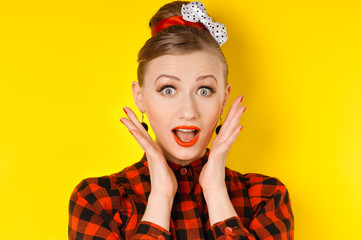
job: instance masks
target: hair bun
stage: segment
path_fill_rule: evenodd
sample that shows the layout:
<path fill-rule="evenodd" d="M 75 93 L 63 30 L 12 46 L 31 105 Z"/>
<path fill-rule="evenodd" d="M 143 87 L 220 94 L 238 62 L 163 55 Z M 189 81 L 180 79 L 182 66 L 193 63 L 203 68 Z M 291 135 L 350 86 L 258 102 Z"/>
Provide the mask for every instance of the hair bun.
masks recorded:
<path fill-rule="evenodd" d="M 153 16 L 150 20 L 149 23 L 149 27 L 150 27 L 152 31 L 153 29 L 158 23 L 159 22 L 169 17 L 182 15 L 181 11 L 182 7 L 183 4 L 187 4 L 191 2 L 187 1 L 174 1 L 172 2 L 171 2 L 162 6 Z"/>

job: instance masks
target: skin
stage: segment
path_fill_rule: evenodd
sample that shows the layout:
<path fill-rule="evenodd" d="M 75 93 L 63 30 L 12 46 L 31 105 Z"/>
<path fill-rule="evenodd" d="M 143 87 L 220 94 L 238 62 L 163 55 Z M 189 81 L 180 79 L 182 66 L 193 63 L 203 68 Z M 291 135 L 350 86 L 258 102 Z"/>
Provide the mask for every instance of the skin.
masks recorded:
<path fill-rule="evenodd" d="M 140 112 L 146 112 L 150 124 L 156 136 L 155 142 L 143 127 L 133 111 L 127 107 L 123 108 L 129 118 L 124 117 L 120 119 L 129 130 L 145 152 L 148 162 L 152 187 L 146 210 L 141 221 L 147 221 L 155 223 L 168 230 L 171 211 L 174 197 L 177 191 L 178 183 L 172 170 L 166 162 L 168 160 L 183 166 L 204 156 L 207 146 L 211 139 L 219 118 L 227 103 L 231 89 L 230 84 L 225 84 L 221 61 L 210 52 L 203 50 L 187 54 L 179 55 L 167 55 L 156 58 L 149 62 L 144 77 L 144 84 L 141 88 L 136 81 L 132 82 L 133 98 Z M 212 141 L 208 162 L 204 165 L 200 174 L 199 181 L 203 191 L 208 208 L 211 226 L 215 223 L 237 215 L 229 198 L 225 182 L 225 163 L 228 152 L 243 126 L 238 125 L 240 118 L 246 107 L 241 105 L 242 96 L 238 96 L 233 103 L 224 121 L 220 132 Z M 177 144 L 172 135 L 172 129 L 180 125 L 190 125 L 201 128 L 198 141 L 192 147 L 183 147 Z M 169 77 L 158 77 L 163 74 L 175 77 L 179 80 Z M 166 85 L 171 85 L 171 87 L 160 89 Z M 200 76 L 208 76 L 201 79 L 197 81 Z"/>

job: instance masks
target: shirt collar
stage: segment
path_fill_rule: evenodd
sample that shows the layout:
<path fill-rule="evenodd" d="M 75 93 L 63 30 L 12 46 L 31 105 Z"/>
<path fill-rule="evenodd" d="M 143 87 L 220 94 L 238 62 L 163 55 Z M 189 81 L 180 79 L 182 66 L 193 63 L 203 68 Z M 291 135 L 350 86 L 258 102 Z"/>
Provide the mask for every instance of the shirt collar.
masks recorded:
<path fill-rule="evenodd" d="M 185 166 L 182 166 L 180 165 L 167 160 L 168 165 L 175 171 L 178 171 L 180 168 L 185 167 L 191 167 L 193 171 L 200 173 L 201 170 L 208 160 L 209 155 L 210 153 L 210 149 L 208 148 L 206 148 L 206 152 L 204 156 L 196 160 Z M 149 167 L 146 157 L 146 155 L 144 152 L 142 159 L 143 164 L 147 167 Z"/>

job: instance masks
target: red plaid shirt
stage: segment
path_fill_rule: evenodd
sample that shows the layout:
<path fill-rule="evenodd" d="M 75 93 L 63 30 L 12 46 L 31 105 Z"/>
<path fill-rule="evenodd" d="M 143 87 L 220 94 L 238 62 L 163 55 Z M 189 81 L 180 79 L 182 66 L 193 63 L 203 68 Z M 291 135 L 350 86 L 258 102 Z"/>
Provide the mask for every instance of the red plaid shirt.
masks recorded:
<path fill-rule="evenodd" d="M 68 234 L 70 240 L 98 240 L 105 239 L 109 240 L 136 239 L 177 239 L 181 240 L 190 239 L 222 239 L 277 240 L 293 239 L 294 221 L 288 192 L 286 188 L 278 179 L 254 173 L 241 174 L 226 167 L 226 184 L 231 201 L 238 215 L 210 225 L 207 206 L 198 179 L 203 165 L 207 162 L 209 154 L 208 147 L 206 155 L 184 167 L 168 161 L 175 174 L 178 181 L 178 190 L 174 199 L 171 215 L 169 231 L 156 224 L 141 220 L 146 208 L 148 197 L 150 193 L 150 178 L 148 164 L 145 153 L 140 161 L 116 173 L 106 176 L 85 179 L 76 186 L 71 196 L 69 206 L 69 219 Z"/>

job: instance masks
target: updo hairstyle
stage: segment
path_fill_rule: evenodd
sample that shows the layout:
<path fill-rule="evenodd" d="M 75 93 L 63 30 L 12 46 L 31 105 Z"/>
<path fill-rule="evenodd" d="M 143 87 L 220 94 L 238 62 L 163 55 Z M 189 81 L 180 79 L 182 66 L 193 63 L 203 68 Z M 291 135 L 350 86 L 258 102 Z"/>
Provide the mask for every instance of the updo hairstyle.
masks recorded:
<path fill-rule="evenodd" d="M 223 71 L 226 87 L 228 75 L 228 65 L 221 49 L 217 41 L 212 37 L 208 31 L 193 27 L 181 25 L 172 25 L 158 32 L 152 37 L 148 39 L 138 53 L 137 64 L 138 62 L 137 76 L 139 85 L 142 87 L 144 83 L 144 75 L 148 62 L 158 57 L 165 55 L 178 55 L 190 53 L 203 50 L 207 50 L 219 58 L 223 66 Z M 151 19 L 148 26 L 153 29 L 159 21 L 169 17 L 181 15 L 182 4 L 186 4 L 191 3 L 188 1 L 174 1 L 161 7 Z M 206 13 L 214 20 L 210 14 Z"/>

